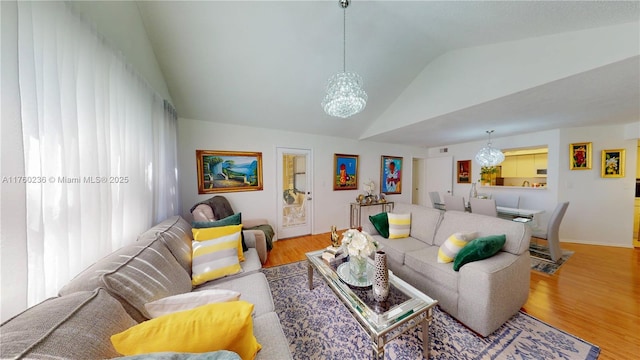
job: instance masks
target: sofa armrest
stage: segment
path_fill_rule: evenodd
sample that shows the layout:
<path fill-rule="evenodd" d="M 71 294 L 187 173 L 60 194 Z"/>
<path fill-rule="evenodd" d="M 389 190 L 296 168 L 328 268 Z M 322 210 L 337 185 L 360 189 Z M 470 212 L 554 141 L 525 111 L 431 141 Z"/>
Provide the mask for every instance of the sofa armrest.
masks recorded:
<path fill-rule="evenodd" d="M 243 230 L 244 237 L 245 243 L 248 247 L 255 248 L 259 256 L 261 263 L 264 264 L 267 260 L 267 254 L 268 256 L 266 238 L 264 232 L 260 230 Z"/>
<path fill-rule="evenodd" d="M 250 228 L 255 227 L 261 225 L 268 224 L 268 221 L 265 219 L 258 218 L 256 219 L 243 219 L 242 224 L 243 222 L 243 228 Z"/>

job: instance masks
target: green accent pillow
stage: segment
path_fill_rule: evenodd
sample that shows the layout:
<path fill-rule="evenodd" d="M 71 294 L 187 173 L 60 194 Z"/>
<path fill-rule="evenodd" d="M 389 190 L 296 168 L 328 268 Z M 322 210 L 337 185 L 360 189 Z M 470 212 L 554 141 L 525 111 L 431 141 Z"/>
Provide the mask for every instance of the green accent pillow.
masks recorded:
<path fill-rule="evenodd" d="M 219 227 L 233 225 L 242 225 L 241 213 L 236 213 L 238 214 L 231 215 L 225 218 L 215 221 L 201 221 L 197 222 L 197 221 L 192 222 L 192 228 L 204 228 Z M 241 232 L 242 236 L 241 242 L 242 244 L 242 248 L 243 252 L 249 250 L 244 240 L 244 236 Z"/>
<path fill-rule="evenodd" d="M 389 227 L 388 216 L 386 212 L 383 212 L 378 214 L 369 216 L 369 219 L 379 234 L 385 238 L 389 238 Z"/>
<path fill-rule="evenodd" d="M 471 241 L 465 246 L 460 251 L 455 258 L 453 266 L 454 271 L 459 271 L 460 268 L 467 263 L 488 258 L 499 252 L 506 242 L 506 236 L 504 235 L 493 235 L 477 238 Z"/>

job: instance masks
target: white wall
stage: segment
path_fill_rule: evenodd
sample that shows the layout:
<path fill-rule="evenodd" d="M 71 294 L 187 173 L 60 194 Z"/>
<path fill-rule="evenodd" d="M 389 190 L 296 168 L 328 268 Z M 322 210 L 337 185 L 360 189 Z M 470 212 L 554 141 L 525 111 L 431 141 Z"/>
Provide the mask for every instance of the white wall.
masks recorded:
<path fill-rule="evenodd" d="M 544 227 L 558 202 L 570 201 L 570 205 L 561 224 L 560 233 L 561 241 L 626 247 L 632 247 L 637 145 L 637 140 L 628 138 L 629 129 L 636 125 L 620 125 L 559 129 L 516 136 L 491 139 L 496 148 L 509 149 L 547 145 L 549 150 L 548 165 L 547 190 L 538 190 L 503 187 L 479 187 L 478 192 L 508 192 L 520 195 L 520 207 L 524 208 L 545 210 L 540 219 L 540 225 Z M 626 166 L 624 178 L 600 178 L 601 150 L 626 148 Z M 591 170 L 569 170 L 569 144 L 575 142 L 592 142 L 593 148 L 592 160 L 594 165 Z M 447 146 L 449 155 L 454 157 L 454 161 L 473 159 L 476 153 L 487 142 L 481 141 Z M 453 188 L 454 194 L 468 197 L 471 184 L 454 184 Z M 473 160 L 472 165 L 472 178 L 476 183 L 480 177 L 480 166 Z M 429 156 L 439 156 L 439 148 L 430 148 Z"/>
<path fill-rule="evenodd" d="M 403 157 L 403 194 L 386 196 L 391 201 L 411 203 L 412 158 L 426 158 L 426 149 L 388 144 L 352 140 L 340 138 L 255 128 L 180 118 L 178 128 L 179 168 L 183 216 L 190 218 L 189 210 L 196 202 L 210 198 L 213 194 L 197 195 L 196 161 L 195 150 L 221 150 L 262 152 L 264 191 L 235 192 L 222 194 L 228 199 L 236 212 L 242 212 L 244 218 L 266 218 L 274 227 L 277 223 L 276 215 L 277 201 L 281 201 L 281 191 L 276 188 L 276 147 L 282 147 L 311 149 L 313 153 L 313 176 L 312 203 L 314 216 L 312 233 L 330 232 L 330 225 L 335 225 L 340 229 L 349 228 L 349 203 L 354 201 L 357 195 L 363 193 L 362 180 L 369 178 L 375 181 L 378 192 L 380 184 L 380 164 L 382 155 L 398 156 Z M 332 174 L 335 153 L 359 155 L 359 190 L 333 191 Z"/>

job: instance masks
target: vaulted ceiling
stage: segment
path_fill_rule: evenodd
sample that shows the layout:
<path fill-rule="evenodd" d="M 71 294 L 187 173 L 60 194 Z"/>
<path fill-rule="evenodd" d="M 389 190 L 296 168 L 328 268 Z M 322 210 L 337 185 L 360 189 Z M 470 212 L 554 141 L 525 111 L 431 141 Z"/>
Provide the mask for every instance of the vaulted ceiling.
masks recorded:
<path fill-rule="evenodd" d="M 346 11 L 346 68 L 362 75 L 369 101 L 363 112 L 347 119 L 331 118 L 320 107 L 328 77 L 343 69 L 343 12 L 336 0 L 320 1 L 140 1 L 138 5 L 155 53 L 180 117 L 208 121 L 429 147 L 485 139 L 485 130 L 495 129 L 497 137 L 558 128 L 600 124 L 625 124 L 640 120 L 640 1 L 608 2 L 521 1 L 501 2 L 415 1 L 376 1 L 354 0 Z"/>

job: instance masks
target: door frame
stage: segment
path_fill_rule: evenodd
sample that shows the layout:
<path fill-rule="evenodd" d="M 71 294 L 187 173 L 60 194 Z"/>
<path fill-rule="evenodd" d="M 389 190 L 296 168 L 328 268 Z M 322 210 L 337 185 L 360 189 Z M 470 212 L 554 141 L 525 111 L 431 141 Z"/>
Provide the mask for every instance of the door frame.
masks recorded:
<path fill-rule="evenodd" d="M 278 234 L 278 239 L 290 238 L 312 234 L 313 228 L 314 213 L 313 208 L 313 151 L 309 148 L 304 148 L 284 147 L 278 146 L 276 149 L 276 206 L 277 210 L 276 215 L 276 223 Z M 306 167 L 305 166 L 306 181 L 305 208 L 306 212 L 305 216 L 306 220 L 305 224 L 301 226 L 294 226 L 285 228 L 283 212 L 284 206 L 282 194 L 284 188 L 283 171 L 283 165 L 282 158 L 284 154 L 298 154 L 307 156 Z"/>

